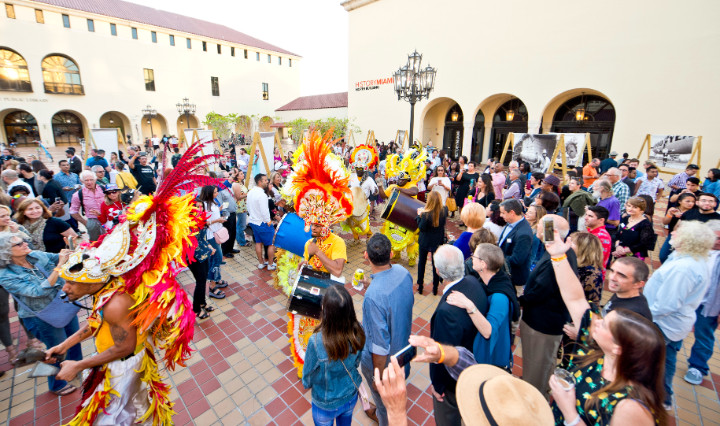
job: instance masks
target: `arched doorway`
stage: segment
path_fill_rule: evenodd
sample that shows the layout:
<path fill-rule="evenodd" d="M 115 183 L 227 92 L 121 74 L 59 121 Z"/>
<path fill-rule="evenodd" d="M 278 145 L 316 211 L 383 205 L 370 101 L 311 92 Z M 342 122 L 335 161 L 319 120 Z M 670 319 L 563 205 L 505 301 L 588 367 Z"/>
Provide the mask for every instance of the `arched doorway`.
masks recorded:
<path fill-rule="evenodd" d="M 177 132 L 176 137 L 180 138 L 184 133 L 185 129 L 192 128 L 190 129 L 195 129 L 199 128 L 199 123 L 197 117 L 194 115 L 190 115 L 186 116 L 181 114 L 176 121 L 176 126 Z"/>
<path fill-rule="evenodd" d="M 593 157 L 606 158 L 611 149 L 612 137 L 616 115 L 613 105 L 603 97 L 595 95 L 581 95 L 568 100 L 559 107 L 553 117 L 551 132 L 562 133 L 590 133 L 591 146 Z M 584 155 L 584 164 L 591 160 Z"/>
<path fill-rule="evenodd" d="M 157 114 L 151 118 L 147 115 L 142 118 L 142 131 L 143 139 L 155 137 L 158 138 L 162 138 L 163 135 L 167 135 L 167 122 L 165 118 L 161 114 Z"/>
<path fill-rule="evenodd" d="M 499 160 L 502 156 L 504 147 L 509 133 L 526 133 L 528 130 L 528 115 L 527 110 L 523 102 L 518 98 L 514 97 L 503 104 L 497 109 L 494 115 L 491 133 L 491 141 L 492 147 L 491 156 Z M 504 161 L 506 165 L 511 161 L 512 155 L 512 147 L 508 145 Z"/>
<path fill-rule="evenodd" d="M 459 105 L 456 103 L 446 112 L 443 136 L 443 150 L 452 158 L 456 159 L 462 154 L 463 134 L 463 112 Z"/>
<path fill-rule="evenodd" d="M 477 115 L 476 113 L 473 129 L 471 145 L 471 159 L 469 160 L 479 163 L 482 161 L 482 156 L 484 139 L 485 121 L 485 117 L 482 111 L 478 110 Z"/>
<path fill-rule="evenodd" d="M 33 143 L 33 141 L 40 139 L 39 130 L 35 117 L 26 111 L 20 110 L 7 114 L 3 121 L 6 135 L 8 143 L 13 143 L 19 145 L 29 145 Z"/>
<path fill-rule="evenodd" d="M 62 111 L 55 114 L 51 119 L 54 139 L 56 145 L 73 145 L 80 144 L 83 139 L 84 141 L 84 133 L 83 122 L 79 116 L 72 112 L 66 111 Z"/>
<path fill-rule="evenodd" d="M 103 114 L 100 118 L 99 123 L 101 128 L 118 128 L 121 132 L 124 139 L 126 139 L 129 133 L 125 130 L 130 128 L 130 124 L 128 118 L 123 114 L 115 111 L 111 111 Z"/>

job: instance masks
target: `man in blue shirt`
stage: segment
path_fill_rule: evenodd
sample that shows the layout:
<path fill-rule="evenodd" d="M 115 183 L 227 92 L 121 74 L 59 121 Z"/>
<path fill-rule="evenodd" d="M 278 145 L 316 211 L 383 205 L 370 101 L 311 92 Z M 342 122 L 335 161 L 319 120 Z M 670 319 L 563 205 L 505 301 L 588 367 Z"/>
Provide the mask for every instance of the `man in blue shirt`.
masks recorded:
<path fill-rule="evenodd" d="M 86 162 L 87 167 L 92 170 L 92 167 L 97 165 L 102 166 L 105 171 L 105 177 L 108 177 L 108 172 L 111 170 L 107 161 L 104 157 L 105 151 L 100 149 L 101 150 L 90 150 L 93 156 L 89 158 Z"/>
<path fill-rule="evenodd" d="M 609 158 L 607 158 L 601 161 L 599 168 L 600 170 L 600 174 L 604 174 L 606 172 L 611 168 L 616 167 L 618 167 L 618 162 L 614 159 L 618 156 L 617 152 L 613 151 L 609 154 Z"/>
<path fill-rule="evenodd" d="M 413 301 L 414 303 L 412 277 L 404 267 L 399 265 L 391 265 L 391 242 L 385 235 L 377 233 L 368 240 L 364 256 L 371 264 L 371 281 L 366 291 L 362 309 L 363 315 L 363 326 L 366 338 L 361 360 L 362 373 L 371 385 L 372 394 L 377 408 L 376 412 L 380 426 L 388 425 L 387 411 L 374 383 L 374 369 L 378 368 L 381 374 L 389 363 L 389 358 L 407 345 L 411 330 Z M 405 378 L 409 375 L 410 366 L 408 363 L 405 367 Z"/>

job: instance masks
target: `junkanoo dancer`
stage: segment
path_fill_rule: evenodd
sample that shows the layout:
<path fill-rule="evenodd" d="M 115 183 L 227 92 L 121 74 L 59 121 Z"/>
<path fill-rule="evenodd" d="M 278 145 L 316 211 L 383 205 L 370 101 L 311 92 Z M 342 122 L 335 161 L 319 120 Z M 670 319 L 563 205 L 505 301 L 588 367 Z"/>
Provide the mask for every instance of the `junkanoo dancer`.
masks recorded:
<path fill-rule="evenodd" d="M 170 387 L 159 373 L 155 350 L 164 351 L 163 361 L 171 372 L 177 365 L 184 366 L 190 355 L 189 345 L 193 338 L 195 318 L 189 298 L 176 279 L 178 272 L 187 265 L 183 259 L 192 258 L 197 243 L 195 236 L 204 225 L 203 213 L 194 206 L 194 187 L 198 185 L 217 184 L 216 180 L 194 174 L 196 169 L 216 156 L 192 157 L 201 153 L 202 143 L 196 143 L 189 148 L 173 171 L 167 175 L 154 196 L 143 196 L 128 208 L 127 214 L 111 232 L 92 245 L 81 246 L 60 269 L 60 276 L 66 281 L 63 289 L 72 301 L 91 295 L 94 305 L 86 323 L 76 334 L 47 351 L 47 359 L 51 361 L 70 347 L 93 336 L 98 354 L 80 361 L 64 361 L 57 378 L 70 381 L 86 368 L 91 370 L 85 381 L 81 403 L 69 425 L 171 425 L 174 412 L 169 396 Z"/>
<path fill-rule="evenodd" d="M 386 165 L 386 173 L 389 180 L 396 179 L 397 183 L 383 189 L 385 197 L 389 199 L 395 189 L 406 195 L 416 198 L 419 191 L 417 185 L 420 180 L 425 177 L 426 171 L 425 161 L 427 157 L 425 150 L 420 147 L 409 149 L 401 160 L 397 154 L 389 155 Z M 411 231 L 386 220 L 383 225 L 382 233 L 390 239 L 394 256 L 393 259 L 399 259 L 401 252 L 406 248 L 408 259 L 408 266 L 415 266 L 419 252 L 418 237 L 418 231 Z"/>
<path fill-rule="evenodd" d="M 370 196 L 378 194 L 378 187 L 369 172 L 378 164 L 378 157 L 377 152 L 374 147 L 365 144 L 355 147 L 351 154 L 351 169 L 356 172 L 350 175 L 350 188 L 353 198 L 353 210 L 352 215 L 348 217 L 344 223 L 351 231 L 355 240 L 358 240 L 360 236 L 371 236 L 372 232 L 370 226 L 369 216 L 371 209 Z"/>

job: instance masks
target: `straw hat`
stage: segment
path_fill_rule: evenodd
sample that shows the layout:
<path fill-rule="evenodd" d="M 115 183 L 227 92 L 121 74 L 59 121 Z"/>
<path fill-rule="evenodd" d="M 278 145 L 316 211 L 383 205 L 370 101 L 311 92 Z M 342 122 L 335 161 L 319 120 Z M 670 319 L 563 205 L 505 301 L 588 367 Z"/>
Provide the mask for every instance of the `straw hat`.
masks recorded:
<path fill-rule="evenodd" d="M 550 406 L 543 396 L 535 387 L 497 367 L 490 365 L 474 365 L 464 370 L 457 383 L 456 396 L 459 409 L 464 424 L 469 426 L 480 425 L 524 426 L 537 425 L 554 425 L 554 419 Z"/>

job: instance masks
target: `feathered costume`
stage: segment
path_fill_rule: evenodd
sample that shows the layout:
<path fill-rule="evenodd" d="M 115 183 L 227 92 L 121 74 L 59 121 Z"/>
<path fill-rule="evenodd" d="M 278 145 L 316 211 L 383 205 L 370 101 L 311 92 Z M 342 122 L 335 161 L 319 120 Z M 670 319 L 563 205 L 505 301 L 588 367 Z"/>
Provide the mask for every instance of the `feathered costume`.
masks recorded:
<path fill-rule="evenodd" d="M 317 238 L 316 245 L 328 256 L 337 237 L 330 235 L 330 227 L 343 220 L 353 212 L 353 200 L 349 185 L 349 174 L 343 164 L 343 160 L 332 153 L 331 148 L 335 141 L 331 141 L 332 129 L 322 136 L 316 131 L 312 131 L 307 139 L 295 153 L 294 169 L 283 188 L 283 195 L 291 200 L 299 216 L 304 220 L 306 232 L 314 223 L 322 226 L 321 236 Z M 319 322 L 311 318 L 289 313 L 288 332 L 290 336 L 291 351 L 299 377 L 301 376 L 307 342 Z M 278 261 L 278 276 L 294 280 L 294 270 L 285 271 L 283 267 L 296 267 L 297 263 L 290 259 L 283 258 Z M 311 256 L 308 262 L 315 270 L 325 270 L 317 256 Z"/>
<path fill-rule="evenodd" d="M 377 192 L 378 188 L 373 179 L 367 172 L 378 164 L 378 159 L 377 152 L 373 146 L 363 144 L 356 147 L 351 154 L 351 171 L 363 170 L 364 174 L 361 182 L 356 175 L 351 175 L 351 190 L 353 198 L 353 211 L 343 224 L 343 229 L 351 231 L 355 240 L 364 235 L 368 237 L 372 235 L 372 231 L 370 227 L 369 214 L 371 210 L 370 195 Z"/>
<path fill-rule="evenodd" d="M 117 294 L 127 293 L 135 301 L 130 313 L 134 318 L 132 324 L 137 327 L 137 345 L 133 355 L 92 369 L 83 386 L 82 401 L 69 425 L 112 424 L 126 424 L 171 425 L 174 412 L 169 398 L 170 386 L 162 381 L 155 355 L 156 348 L 164 351 L 163 361 L 171 372 L 177 365 L 184 366 L 191 354 L 189 345 L 193 338 L 195 318 L 188 295 L 176 280 L 177 273 L 187 265 L 184 259 L 192 259 L 197 243 L 195 236 L 205 223 L 204 213 L 195 208 L 193 189 L 199 185 L 218 185 L 218 180 L 195 174 L 198 167 L 205 166 L 207 161 L 215 159 L 217 155 L 206 155 L 193 159 L 201 150 L 203 143 L 195 143 L 185 153 L 175 169 L 167 175 L 154 196 L 143 196 L 130 206 L 127 213 L 111 232 L 95 243 L 82 245 L 60 269 L 60 276 L 66 280 L 81 283 L 107 283 L 93 298 L 93 309 L 87 319 L 99 354 L 114 345 L 108 324 L 103 322 L 103 307 Z"/>
<path fill-rule="evenodd" d="M 388 180 L 395 180 L 406 179 L 409 181 L 401 188 L 408 188 L 415 187 L 420 180 L 425 177 L 426 171 L 425 161 L 427 157 L 426 151 L 421 147 L 409 149 L 401 160 L 399 155 L 395 154 L 390 155 L 386 162 L 386 173 Z M 419 231 L 410 231 L 391 222 L 386 220 L 383 225 L 382 233 L 390 239 L 394 255 L 393 259 L 399 259 L 401 252 L 407 248 L 408 266 L 415 266 L 419 252 L 418 236 Z M 400 187 L 393 183 L 385 191 L 386 197 L 390 197 L 394 189 Z"/>

